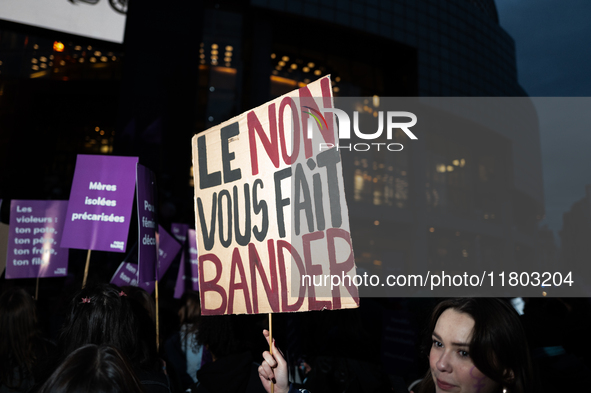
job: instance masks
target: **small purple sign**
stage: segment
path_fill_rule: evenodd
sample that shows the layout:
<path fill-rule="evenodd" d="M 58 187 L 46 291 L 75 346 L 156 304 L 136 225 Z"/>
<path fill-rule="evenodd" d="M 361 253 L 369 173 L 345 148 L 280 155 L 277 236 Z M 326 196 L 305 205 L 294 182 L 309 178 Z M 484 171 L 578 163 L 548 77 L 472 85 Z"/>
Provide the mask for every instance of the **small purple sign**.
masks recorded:
<path fill-rule="evenodd" d="M 109 283 L 119 286 L 138 286 L 137 276 L 138 270 L 138 265 L 136 264 L 126 262 L 122 262 Z"/>
<path fill-rule="evenodd" d="M 68 249 L 60 247 L 63 231 L 68 201 L 52 201 L 12 200 L 11 208 L 6 273 L 6 279 L 59 277 L 67 275 L 68 255 Z"/>
<path fill-rule="evenodd" d="M 190 259 L 192 277 L 191 277 L 193 284 L 192 286 L 194 291 L 199 291 L 199 284 L 198 261 L 198 255 L 197 244 L 196 231 L 192 229 L 189 229 L 188 232 L 189 255 Z"/>
<path fill-rule="evenodd" d="M 155 286 L 155 281 L 152 281 L 148 282 L 143 282 L 139 284 L 139 287 L 143 289 L 150 294 L 151 294 L 154 292 Z"/>
<path fill-rule="evenodd" d="M 111 283 L 121 286 L 126 285 L 139 286 L 151 294 L 155 290 L 155 280 L 140 281 L 138 277 L 141 271 L 142 265 L 135 264 L 123 262 L 119 267 L 112 279 Z M 181 249 L 181 245 L 162 227 L 158 225 L 159 231 L 159 260 L 158 277 L 162 277 L 166 272 L 174 259 Z"/>
<path fill-rule="evenodd" d="M 159 226 L 159 257 L 158 261 L 159 265 L 158 272 L 158 276 L 161 277 L 165 274 L 174 259 L 178 254 L 182 247 L 163 227 Z"/>
<path fill-rule="evenodd" d="M 155 281 L 138 283 L 137 276 L 138 278 L 138 265 L 133 263 L 126 262 L 122 262 L 111 279 L 110 283 L 116 285 L 120 287 L 125 286 L 134 286 L 139 287 L 145 290 L 152 295 L 155 287 Z"/>
<path fill-rule="evenodd" d="M 188 224 L 172 223 L 171 228 L 172 233 L 175 237 L 181 243 L 182 247 L 181 256 L 177 278 L 175 288 L 174 298 L 180 298 L 185 290 L 185 286 L 184 282 L 185 276 L 185 253 L 186 255 L 185 246 L 186 242 L 187 234 L 189 228 Z"/>
<path fill-rule="evenodd" d="M 139 281 L 142 282 L 154 281 L 158 279 L 156 268 L 158 259 L 157 243 L 158 231 L 156 205 L 156 182 L 154 173 L 143 165 L 137 163 L 137 182 L 136 182 L 139 237 L 138 242 L 138 251 Z"/>
<path fill-rule="evenodd" d="M 190 268 L 186 267 L 185 249 L 183 250 L 175 287 L 174 298 L 180 298 L 187 288 L 190 288 L 196 291 L 199 291 L 198 260 L 197 245 L 196 232 L 192 229 L 188 229 L 187 235 L 188 239 Z"/>
<path fill-rule="evenodd" d="M 68 207 L 61 246 L 65 248 L 70 248 L 122 252 L 126 249 L 135 184 L 137 157 L 100 156 L 90 155 L 78 155 Z"/>
<path fill-rule="evenodd" d="M 185 269 L 186 271 L 185 260 L 185 251 L 183 248 L 182 252 L 175 286 L 174 297 L 176 299 L 180 299 L 185 291 L 185 282 L 186 276 Z"/>
<path fill-rule="evenodd" d="M 189 228 L 189 225 L 185 224 L 176 223 L 172 223 L 171 226 L 171 230 L 174 237 L 183 245 L 185 244 L 187 236 L 187 232 Z"/>

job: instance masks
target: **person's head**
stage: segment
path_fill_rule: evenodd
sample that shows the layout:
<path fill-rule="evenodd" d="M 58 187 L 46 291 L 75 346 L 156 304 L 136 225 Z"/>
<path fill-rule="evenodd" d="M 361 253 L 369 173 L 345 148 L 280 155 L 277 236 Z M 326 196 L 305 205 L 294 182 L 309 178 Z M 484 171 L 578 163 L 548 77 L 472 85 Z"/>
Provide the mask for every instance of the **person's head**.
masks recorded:
<path fill-rule="evenodd" d="M 198 342 L 206 347 L 212 355 L 214 361 L 220 358 L 239 353 L 249 349 L 248 344 L 244 337 L 250 315 L 211 315 L 211 316 L 202 317 L 197 335 Z"/>
<path fill-rule="evenodd" d="M 430 367 L 420 392 L 499 393 L 506 389 L 512 393 L 525 393 L 531 391 L 532 375 L 532 368 L 525 335 L 517 314 L 508 304 L 501 300 L 490 298 L 463 298 L 443 301 L 436 306 L 432 314 L 429 329 L 428 343 L 425 348 L 429 358 Z"/>
<path fill-rule="evenodd" d="M 36 340 L 40 335 L 37 318 L 35 303 L 31 295 L 27 293 L 24 289 L 15 287 L 8 290 L 0 296 L 0 330 L 2 338 L 0 340 L 0 381 L 9 386 L 19 386 L 21 381 L 13 381 L 13 369 L 17 368 L 23 378 L 30 373 L 35 359 L 34 347 Z"/>
<path fill-rule="evenodd" d="M 127 296 L 139 302 L 146 310 L 151 319 L 155 322 L 155 313 L 156 315 L 155 307 L 155 303 L 151 295 L 147 291 L 142 288 L 135 286 L 124 286 L 120 288 L 127 294 Z"/>
<path fill-rule="evenodd" d="M 109 346 L 100 346 L 89 344 L 78 349 L 70 354 L 43 385 L 40 390 L 41 393 L 76 393 L 80 392 L 95 393 L 139 393 L 143 391 L 139 381 L 124 355 L 117 348 Z"/>
<path fill-rule="evenodd" d="M 193 291 L 186 291 L 181 298 L 181 306 L 178 313 L 181 325 L 186 324 L 197 325 L 201 316 L 201 310 L 200 303 L 199 292 Z"/>
<path fill-rule="evenodd" d="M 150 366 L 156 357 L 155 336 L 155 328 L 145 309 L 136 301 L 130 298 L 118 287 L 108 284 L 101 284 L 96 286 L 87 287 L 78 292 L 71 301 L 70 310 L 66 317 L 59 341 L 63 357 L 86 344 L 107 345 L 116 347 L 126 355 L 135 368 Z"/>

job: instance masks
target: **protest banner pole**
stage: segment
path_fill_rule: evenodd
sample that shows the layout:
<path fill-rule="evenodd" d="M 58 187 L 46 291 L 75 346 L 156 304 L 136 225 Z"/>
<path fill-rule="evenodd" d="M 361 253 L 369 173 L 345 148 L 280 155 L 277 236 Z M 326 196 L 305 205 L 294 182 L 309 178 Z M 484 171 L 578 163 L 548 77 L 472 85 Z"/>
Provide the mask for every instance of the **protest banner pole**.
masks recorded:
<path fill-rule="evenodd" d="M 39 282 L 39 276 L 37 276 L 36 281 L 35 299 L 36 301 L 38 300 L 38 296 Z"/>
<path fill-rule="evenodd" d="M 86 285 L 89 267 L 90 258 L 91 254 L 91 250 L 89 248 L 87 255 L 86 263 L 84 273 L 83 280 L 82 289 L 84 289 Z"/>
<path fill-rule="evenodd" d="M 158 280 L 156 280 L 155 283 L 155 304 L 156 334 L 156 339 L 157 351 L 159 351 L 159 320 L 158 291 Z"/>
<path fill-rule="evenodd" d="M 273 343 L 272 324 L 272 313 L 270 313 L 268 314 L 269 318 L 269 346 L 270 350 L 269 351 L 272 356 L 273 354 L 272 343 Z M 271 380 L 271 393 L 274 393 L 274 384 Z"/>

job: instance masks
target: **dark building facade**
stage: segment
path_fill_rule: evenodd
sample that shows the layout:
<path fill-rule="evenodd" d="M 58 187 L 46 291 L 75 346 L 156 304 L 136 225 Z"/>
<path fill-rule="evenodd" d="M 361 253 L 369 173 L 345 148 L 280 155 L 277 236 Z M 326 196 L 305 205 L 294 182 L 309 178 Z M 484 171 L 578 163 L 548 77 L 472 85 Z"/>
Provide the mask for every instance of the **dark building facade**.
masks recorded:
<path fill-rule="evenodd" d="M 206 10 L 206 21 L 233 19 L 243 24 L 242 39 L 243 63 L 235 65 L 237 81 L 244 80 L 236 91 L 234 106 L 246 109 L 298 87 L 321 75 L 332 74 L 334 95 L 368 97 L 363 104 L 370 114 L 377 110 L 373 102 L 381 96 L 515 97 L 526 95 L 517 80 L 514 42 L 499 25 L 494 1 L 388 1 L 384 2 L 330 1 L 252 1 L 250 7 L 222 10 L 223 7 Z M 517 132 L 484 127 L 469 136 L 447 134 L 441 131 L 430 133 L 403 155 L 343 152 L 347 192 L 358 266 L 368 270 L 383 271 L 384 267 L 421 264 L 435 268 L 454 266 L 458 269 L 484 261 L 508 264 L 522 260 L 535 261 L 537 222 L 543 217 L 543 196 L 539 136 L 533 108 L 525 104 L 523 111 L 530 124 Z M 223 46 L 206 22 L 200 63 L 213 72 L 214 45 Z M 220 121 L 211 110 L 206 116 L 205 128 Z"/>
<path fill-rule="evenodd" d="M 563 214 L 563 226 L 560 232 L 561 242 L 561 256 L 562 260 L 568 267 L 573 268 L 579 266 L 586 266 L 591 258 L 591 245 L 589 241 L 591 234 L 591 185 L 587 185 L 585 189 L 585 196 L 580 200 L 574 203 L 569 211 Z"/>

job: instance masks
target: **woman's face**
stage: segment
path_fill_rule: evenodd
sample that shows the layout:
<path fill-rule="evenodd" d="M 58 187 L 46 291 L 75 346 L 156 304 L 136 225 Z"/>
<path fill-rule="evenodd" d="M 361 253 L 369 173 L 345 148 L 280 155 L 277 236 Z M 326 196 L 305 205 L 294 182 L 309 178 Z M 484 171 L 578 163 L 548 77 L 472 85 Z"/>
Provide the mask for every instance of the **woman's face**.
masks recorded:
<path fill-rule="evenodd" d="M 475 367 L 468 351 L 472 336 L 474 321 L 470 315 L 458 312 L 453 309 L 448 309 L 442 313 L 437 322 L 432 337 L 433 343 L 429 354 L 430 367 L 437 393 L 451 392 L 456 393 L 491 393 L 500 390 L 498 384 L 486 376 Z"/>

